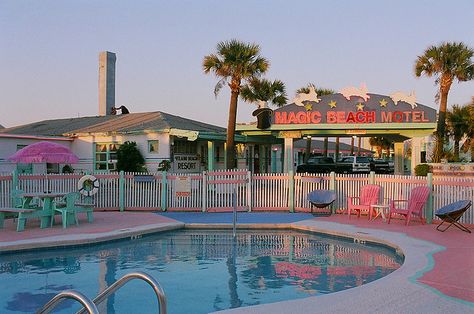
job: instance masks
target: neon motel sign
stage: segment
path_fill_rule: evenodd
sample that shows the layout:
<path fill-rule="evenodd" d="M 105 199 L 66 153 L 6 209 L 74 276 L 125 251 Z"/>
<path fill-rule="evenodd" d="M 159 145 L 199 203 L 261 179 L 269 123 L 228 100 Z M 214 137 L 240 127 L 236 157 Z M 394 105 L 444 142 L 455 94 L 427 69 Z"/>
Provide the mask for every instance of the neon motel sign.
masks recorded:
<path fill-rule="evenodd" d="M 316 124 L 325 123 L 329 124 L 350 123 L 356 124 L 377 123 L 417 123 L 430 122 L 430 119 L 427 118 L 424 111 L 347 111 L 327 111 L 326 113 L 322 113 L 319 111 L 300 111 L 296 112 L 292 111 L 288 112 L 284 111 L 274 111 L 274 124 Z"/>

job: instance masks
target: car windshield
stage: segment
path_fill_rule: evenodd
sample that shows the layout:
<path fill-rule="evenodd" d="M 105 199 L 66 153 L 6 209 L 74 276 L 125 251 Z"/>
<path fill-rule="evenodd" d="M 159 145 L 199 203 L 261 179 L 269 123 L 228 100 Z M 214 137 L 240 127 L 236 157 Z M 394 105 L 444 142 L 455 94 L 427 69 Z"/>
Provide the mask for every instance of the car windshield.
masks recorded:
<path fill-rule="evenodd" d="M 366 157 L 356 157 L 356 162 L 359 163 L 369 163 L 369 159 Z"/>

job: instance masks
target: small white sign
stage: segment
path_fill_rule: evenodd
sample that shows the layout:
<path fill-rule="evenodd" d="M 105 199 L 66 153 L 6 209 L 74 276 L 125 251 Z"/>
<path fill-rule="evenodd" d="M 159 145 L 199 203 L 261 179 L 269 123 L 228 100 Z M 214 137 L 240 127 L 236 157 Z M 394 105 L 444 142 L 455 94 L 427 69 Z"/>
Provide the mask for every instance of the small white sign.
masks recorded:
<path fill-rule="evenodd" d="M 176 197 L 187 197 L 191 196 L 191 177 L 187 176 L 178 176 L 176 179 L 175 183 L 175 187 Z"/>
<path fill-rule="evenodd" d="M 200 159 L 197 155 L 189 154 L 175 154 L 174 157 L 173 164 L 173 168 L 174 172 L 179 173 L 197 173 L 201 171 L 200 166 Z"/>

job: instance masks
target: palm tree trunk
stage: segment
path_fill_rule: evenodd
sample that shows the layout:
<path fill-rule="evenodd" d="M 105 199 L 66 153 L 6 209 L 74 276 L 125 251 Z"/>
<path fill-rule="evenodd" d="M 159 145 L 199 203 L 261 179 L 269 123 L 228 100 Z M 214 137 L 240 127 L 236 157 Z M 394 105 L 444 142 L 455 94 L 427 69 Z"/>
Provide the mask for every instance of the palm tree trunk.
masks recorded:
<path fill-rule="evenodd" d="M 471 162 L 474 162 L 474 139 L 471 139 L 470 151 L 471 153 Z"/>
<path fill-rule="evenodd" d="M 227 169 L 233 169 L 236 167 L 235 160 L 235 143 L 234 139 L 235 135 L 236 120 L 237 110 L 237 104 L 239 92 L 235 91 L 231 91 L 231 96 L 229 108 L 229 116 L 228 123 L 226 140 L 227 148 L 226 152 L 227 162 Z"/>
<path fill-rule="evenodd" d="M 440 104 L 437 124 L 436 137 L 436 143 L 433 156 L 433 162 L 438 163 L 440 162 L 444 155 L 444 142 L 446 126 L 446 120 L 447 102 L 450 85 L 450 83 L 447 87 L 444 83 L 445 80 L 442 77 L 440 85 Z"/>
<path fill-rule="evenodd" d="M 334 160 L 337 161 L 339 156 L 339 148 L 340 138 L 338 137 L 336 137 L 335 152 L 335 156 Z"/>
<path fill-rule="evenodd" d="M 306 147 L 304 159 L 304 163 L 308 163 L 307 162 L 310 156 L 311 150 L 312 139 L 311 136 L 307 136 L 306 139 Z"/>
<path fill-rule="evenodd" d="M 326 158 L 328 155 L 328 137 L 325 137 L 324 140 L 324 147 L 323 149 L 324 153 L 323 153 Z"/>
<path fill-rule="evenodd" d="M 353 155 L 354 153 L 354 137 L 351 137 L 351 148 L 350 155 Z"/>
<path fill-rule="evenodd" d="M 458 162 L 459 160 L 459 149 L 460 151 L 459 143 L 460 141 L 459 140 L 455 140 L 454 143 L 454 161 Z"/>

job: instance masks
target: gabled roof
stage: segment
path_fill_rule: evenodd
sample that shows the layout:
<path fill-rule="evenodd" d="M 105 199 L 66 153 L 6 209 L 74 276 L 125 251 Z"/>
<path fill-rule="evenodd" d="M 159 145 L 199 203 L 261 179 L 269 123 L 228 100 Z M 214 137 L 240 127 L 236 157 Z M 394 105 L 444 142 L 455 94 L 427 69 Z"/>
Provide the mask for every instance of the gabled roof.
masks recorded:
<path fill-rule="evenodd" d="M 124 133 L 150 131 L 167 131 L 171 129 L 177 129 L 216 133 L 225 133 L 225 128 L 188 119 L 157 111 L 158 112 L 130 113 L 131 114 L 101 116 L 74 118 L 46 120 L 29 124 L 4 129 L 0 129 L 0 133 L 13 134 L 21 134 L 51 136 L 71 136 L 79 134 L 98 133 L 106 133 L 110 132 L 119 133 Z"/>
<path fill-rule="evenodd" d="M 166 131 L 172 129 L 193 130 L 191 131 L 225 133 L 225 128 L 220 127 L 181 117 L 157 111 L 157 112 L 134 113 L 116 116 L 118 118 L 79 129 L 73 130 L 69 133 L 75 134 L 90 133 L 99 133 L 110 132 L 125 133 L 145 131 Z"/>

